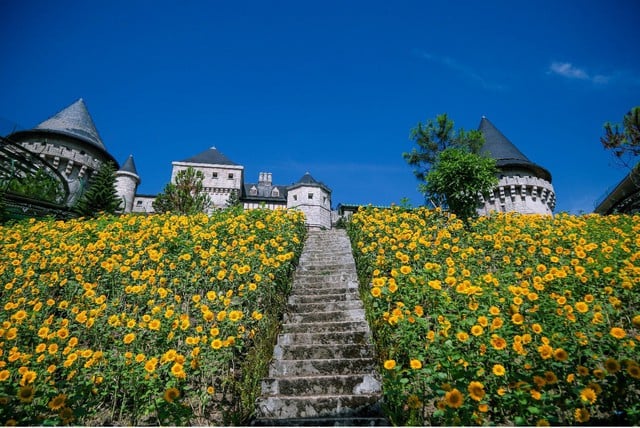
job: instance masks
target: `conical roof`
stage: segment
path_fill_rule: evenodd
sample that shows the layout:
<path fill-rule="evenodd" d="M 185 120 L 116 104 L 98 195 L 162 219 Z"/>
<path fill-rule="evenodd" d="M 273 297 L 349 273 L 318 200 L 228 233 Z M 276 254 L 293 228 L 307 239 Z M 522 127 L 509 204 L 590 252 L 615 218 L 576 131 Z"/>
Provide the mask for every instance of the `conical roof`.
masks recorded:
<path fill-rule="evenodd" d="M 307 171 L 297 182 L 292 184 L 289 188 L 290 189 L 302 186 L 307 186 L 318 187 L 323 188 L 326 192 L 331 193 L 330 188 L 323 183 L 317 180 Z"/>
<path fill-rule="evenodd" d="M 551 182 L 551 175 L 548 170 L 532 162 L 483 115 L 478 129 L 484 137 L 485 142 L 480 152 L 495 159 L 497 166 L 502 170 L 507 170 L 511 168 L 522 168 L 530 171 L 536 176 Z"/>
<path fill-rule="evenodd" d="M 50 131 L 70 135 L 106 151 L 106 148 L 100 137 L 93 121 L 82 98 L 72 104 L 38 125 L 33 129 Z"/>
<path fill-rule="evenodd" d="M 226 165 L 239 165 L 227 158 L 227 157 L 214 147 L 212 147 L 196 155 L 186 159 L 185 159 L 180 162 L 193 163 L 209 164 Z"/>
<path fill-rule="evenodd" d="M 134 162 L 133 155 L 130 155 L 120 169 L 120 171 L 128 172 L 133 174 L 138 175 L 138 173 Z"/>

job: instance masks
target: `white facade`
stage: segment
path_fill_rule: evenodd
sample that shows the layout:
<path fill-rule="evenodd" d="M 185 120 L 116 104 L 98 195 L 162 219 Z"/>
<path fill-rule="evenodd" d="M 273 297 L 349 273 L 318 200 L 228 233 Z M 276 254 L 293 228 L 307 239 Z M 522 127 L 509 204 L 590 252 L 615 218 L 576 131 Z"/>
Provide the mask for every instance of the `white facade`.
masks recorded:
<path fill-rule="evenodd" d="M 171 181 L 174 182 L 178 172 L 185 170 L 190 167 L 197 171 L 202 172 L 204 176 L 203 181 L 203 190 L 208 193 L 212 203 L 212 209 L 216 209 L 225 208 L 232 191 L 241 192 L 244 167 L 239 165 L 214 164 L 181 162 L 172 162 L 172 172 Z"/>
<path fill-rule="evenodd" d="M 532 176 L 505 176 L 500 179 L 497 187 L 493 189 L 488 198 L 480 197 L 481 208 L 477 211 L 482 215 L 489 215 L 492 211 L 501 212 L 508 212 L 512 211 L 519 212 L 523 214 L 545 214 L 552 215 L 556 202 L 554 189 L 551 183 L 546 180 Z"/>
<path fill-rule="evenodd" d="M 332 224 L 331 217 L 331 194 L 326 187 L 316 183 L 308 183 L 300 182 L 288 188 L 287 201 L 287 207 L 300 210 L 305 214 L 307 227 L 330 229 Z"/>
<path fill-rule="evenodd" d="M 115 185 L 118 196 L 122 199 L 123 203 L 122 208 L 124 212 L 132 212 L 137 188 L 140 182 L 140 179 L 138 175 L 128 171 L 120 170 L 116 172 L 116 180 Z"/>

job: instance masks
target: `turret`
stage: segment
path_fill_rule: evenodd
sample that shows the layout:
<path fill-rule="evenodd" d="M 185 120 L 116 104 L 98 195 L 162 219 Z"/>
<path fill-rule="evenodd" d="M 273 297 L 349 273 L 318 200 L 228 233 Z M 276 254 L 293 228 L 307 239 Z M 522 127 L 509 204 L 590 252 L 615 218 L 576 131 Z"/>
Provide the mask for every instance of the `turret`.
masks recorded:
<path fill-rule="evenodd" d="M 532 162 L 483 115 L 478 129 L 484 137 L 485 141 L 482 153 L 495 159 L 499 172 L 499 182 L 487 198 L 480 197 L 478 213 L 482 215 L 488 214 L 492 211 L 505 212 L 513 211 L 525 214 L 552 214 L 555 207 L 556 199 L 554 189 L 551 183 L 551 175 L 548 170 Z"/>
<path fill-rule="evenodd" d="M 324 184 L 316 180 L 307 172 L 300 180 L 287 188 L 287 207 L 298 209 L 304 212 L 307 226 L 311 228 L 331 228 L 331 190 Z"/>
<path fill-rule="evenodd" d="M 141 181 L 140 177 L 137 172 L 133 157 L 131 154 L 121 168 L 116 173 L 116 181 L 115 185 L 117 194 L 123 201 L 122 209 L 124 213 L 132 212 L 134 200 L 138 186 Z"/>

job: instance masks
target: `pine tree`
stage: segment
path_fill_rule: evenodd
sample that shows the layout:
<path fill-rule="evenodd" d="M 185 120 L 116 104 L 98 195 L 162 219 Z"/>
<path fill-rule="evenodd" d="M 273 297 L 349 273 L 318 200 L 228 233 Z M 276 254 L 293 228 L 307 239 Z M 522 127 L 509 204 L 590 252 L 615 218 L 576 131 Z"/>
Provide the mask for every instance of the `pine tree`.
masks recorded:
<path fill-rule="evenodd" d="M 153 203 L 154 210 L 159 213 L 170 212 L 189 215 L 207 211 L 211 205 L 211 201 L 208 194 L 204 192 L 203 185 L 204 174 L 200 171 L 196 171 L 191 166 L 186 169 L 180 171 L 176 174 L 175 183 L 168 183 L 162 193 L 158 194 Z"/>
<path fill-rule="evenodd" d="M 89 217 L 93 217 L 102 212 L 113 214 L 121 209 L 122 201 L 118 196 L 115 187 L 116 179 L 115 172 L 116 174 L 115 166 L 110 162 L 106 162 L 101 166 L 86 192 L 82 194 L 73 209 L 78 215 Z"/>

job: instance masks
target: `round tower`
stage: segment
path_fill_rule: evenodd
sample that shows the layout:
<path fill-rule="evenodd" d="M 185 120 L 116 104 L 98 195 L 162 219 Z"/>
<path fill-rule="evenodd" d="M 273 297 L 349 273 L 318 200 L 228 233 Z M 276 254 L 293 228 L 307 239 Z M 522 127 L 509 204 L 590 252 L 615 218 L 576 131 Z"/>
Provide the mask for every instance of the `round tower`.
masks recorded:
<path fill-rule="evenodd" d="M 123 200 L 122 211 L 125 213 L 132 213 L 134 200 L 139 183 L 140 184 L 141 180 L 137 172 L 133 157 L 131 154 L 121 168 L 116 173 L 116 180 L 115 185 L 117 194 Z"/>
<path fill-rule="evenodd" d="M 492 211 L 503 212 L 513 211 L 525 214 L 552 214 L 556 203 L 555 191 L 551 182 L 551 175 L 548 170 L 532 162 L 491 123 L 484 115 L 478 128 L 485 140 L 482 153 L 496 159 L 496 164 L 499 170 L 499 182 L 487 198 L 480 197 L 478 213 L 482 215 L 488 214 Z"/>
<path fill-rule="evenodd" d="M 307 226 L 311 228 L 331 229 L 331 190 L 324 184 L 315 180 L 308 171 L 300 180 L 287 188 L 287 207 L 301 210 L 305 214 Z"/>
<path fill-rule="evenodd" d="M 99 135 L 83 100 L 80 99 L 30 130 L 20 131 L 11 134 L 7 138 L 44 159 L 54 166 L 67 181 L 69 189 L 69 196 L 65 204 L 71 207 L 87 188 L 92 177 L 104 162 L 112 162 L 117 169 L 118 163 L 107 150 Z"/>

